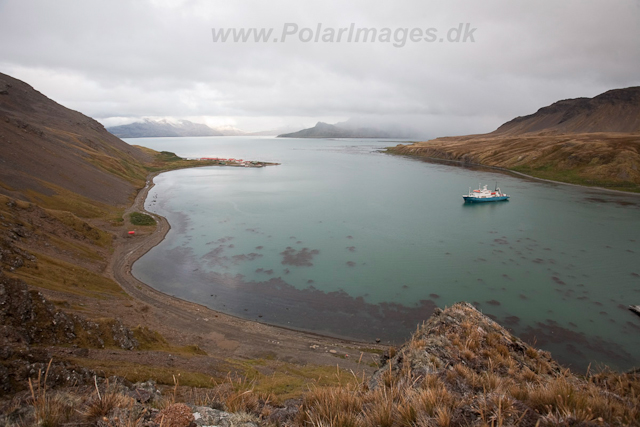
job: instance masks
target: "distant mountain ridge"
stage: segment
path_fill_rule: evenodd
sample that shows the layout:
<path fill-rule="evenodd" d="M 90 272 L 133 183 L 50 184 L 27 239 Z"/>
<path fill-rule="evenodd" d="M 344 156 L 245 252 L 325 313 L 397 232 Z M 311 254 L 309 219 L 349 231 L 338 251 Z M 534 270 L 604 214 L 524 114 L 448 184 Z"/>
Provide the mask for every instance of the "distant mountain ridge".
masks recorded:
<path fill-rule="evenodd" d="M 166 120 L 156 120 L 146 119 L 141 122 L 137 122 L 125 125 L 110 127 L 106 129 L 119 138 L 161 137 L 185 137 L 208 136 L 221 136 L 225 134 L 217 130 L 213 129 L 206 125 L 185 120 L 180 120 L 175 123 L 170 122 Z"/>
<path fill-rule="evenodd" d="M 278 135 L 278 137 L 297 138 L 404 138 L 409 137 L 406 131 L 381 129 L 376 127 L 367 126 L 353 122 L 349 120 L 348 121 L 337 123 L 334 125 L 322 122 L 318 122 L 314 127 L 301 130 L 296 132 Z"/>
<path fill-rule="evenodd" d="M 630 87 L 628 88 L 610 90 L 592 98 L 579 98 L 562 100 L 540 109 L 534 114 L 515 118 L 505 123 L 491 134 L 520 134 L 543 131 L 552 131 L 562 133 L 624 132 L 640 132 L 640 87 Z"/>

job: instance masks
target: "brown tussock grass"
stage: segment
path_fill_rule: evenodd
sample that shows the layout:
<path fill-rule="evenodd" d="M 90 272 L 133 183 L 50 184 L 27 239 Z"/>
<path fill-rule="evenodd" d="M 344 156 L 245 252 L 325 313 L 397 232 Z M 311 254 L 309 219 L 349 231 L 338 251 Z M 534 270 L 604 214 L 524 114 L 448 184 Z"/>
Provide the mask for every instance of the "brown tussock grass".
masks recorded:
<path fill-rule="evenodd" d="M 28 381 L 31 396 L 31 400 L 34 410 L 34 415 L 36 424 L 43 427 L 57 427 L 68 421 L 73 412 L 73 408 L 61 395 L 48 393 L 47 386 L 47 379 L 53 359 L 50 359 L 43 377 L 40 369 L 37 378 L 34 382 L 31 378 Z"/>
<path fill-rule="evenodd" d="M 531 348 L 493 323 L 479 325 L 466 321 L 447 324 L 445 333 L 431 337 L 419 329 L 409 343 L 398 350 L 395 357 L 379 370 L 372 380 L 370 390 L 362 383 L 360 387 L 311 390 L 304 400 L 302 414 L 297 425 L 323 426 L 327 425 L 346 426 L 498 426 L 575 425 L 592 422 L 611 425 L 640 425 L 640 374 L 618 374 L 606 371 L 596 375 L 578 376 L 568 371 L 564 371 L 545 353 Z M 474 313 L 462 306 L 462 317 L 470 317 Z M 452 320 L 434 321 L 436 328 Z"/>
<path fill-rule="evenodd" d="M 96 392 L 95 397 L 87 403 L 86 408 L 83 413 L 87 421 L 95 421 L 105 416 L 113 409 L 117 407 L 131 407 L 135 402 L 135 400 L 116 391 L 116 388 L 109 388 L 109 383 L 108 379 L 102 393 L 100 391 L 97 383 L 97 379 L 94 375 L 94 381 Z"/>

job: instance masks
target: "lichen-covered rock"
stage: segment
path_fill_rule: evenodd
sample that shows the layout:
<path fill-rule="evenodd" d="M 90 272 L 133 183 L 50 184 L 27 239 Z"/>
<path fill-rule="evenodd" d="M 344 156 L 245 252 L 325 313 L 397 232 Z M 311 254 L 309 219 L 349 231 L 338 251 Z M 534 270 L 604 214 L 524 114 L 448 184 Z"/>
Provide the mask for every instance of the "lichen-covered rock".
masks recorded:
<path fill-rule="evenodd" d="M 207 407 L 197 406 L 192 408 L 193 412 L 194 422 L 197 426 L 208 427 L 208 426 L 229 427 L 258 427 L 258 420 L 252 415 L 244 413 L 231 413 Z"/>
<path fill-rule="evenodd" d="M 284 402 L 284 406 L 280 407 L 273 408 L 269 414 L 266 418 L 267 422 L 273 425 L 279 426 L 290 425 L 299 413 L 302 400 L 300 399 L 290 399 Z"/>
<path fill-rule="evenodd" d="M 170 405 L 159 412 L 155 417 L 155 422 L 165 427 L 188 427 L 194 420 L 194 416 L 189 406 L 183 403 L 176 403 L 171 405 Z"/>
<path fill-rule="evenodd" d="M 149 381 L 135 383 L 131 388 L 131 391 L 127 394 L 141 403 L 153 403 L 161 398 L 161 392 L 157 387 L 156 382 L 152 380 L 147 380 Z"/>

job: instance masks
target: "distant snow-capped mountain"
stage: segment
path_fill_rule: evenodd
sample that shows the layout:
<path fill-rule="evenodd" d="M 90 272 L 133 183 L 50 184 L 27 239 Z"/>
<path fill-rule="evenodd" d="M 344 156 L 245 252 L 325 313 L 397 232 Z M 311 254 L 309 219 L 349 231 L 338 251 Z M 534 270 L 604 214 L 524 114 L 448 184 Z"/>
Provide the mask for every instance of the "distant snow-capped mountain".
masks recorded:
<path fill-rule="evenodd" d="M 165 119 L 159 120 L 144 119 L 142 122 L 137 122 L 125 125 L 110 127 L 106 129 L 114 135 L 123 138 L 156 137 L 182 137 L 205 136 L 222 136 L 226 134 L 203 124 L 191 122 L 187 120 L 179 120 L 175 122 L 169 121 Z"/>

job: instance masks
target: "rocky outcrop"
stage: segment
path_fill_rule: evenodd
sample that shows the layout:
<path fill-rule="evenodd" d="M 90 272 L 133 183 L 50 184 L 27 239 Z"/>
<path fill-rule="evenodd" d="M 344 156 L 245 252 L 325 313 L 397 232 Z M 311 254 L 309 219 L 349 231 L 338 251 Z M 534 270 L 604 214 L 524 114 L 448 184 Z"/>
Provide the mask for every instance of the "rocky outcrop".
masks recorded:
<path fill-rule="evenodd" d="M 390 349 L 378 371 L 368 381 L 346 387 L 313 390 L 305 397 L 297 419 L 299 425 L 348 425 L 361 427 L 375 425 L 400 426 L 573 426 L 597 426 L 640 425 L 639 399 L 640 377 L 637 373 L 618 374 L 608 371 L 580 376 L 560 367 L 548 353 L 531 347 L 467 303 L 458 303 L 443 310 L 438 309 L 399 350 Z"/>
<path fill-rule="evenodd" d="M 196 406 L 192 408 L 195 425 L 201 427 L 209 426 L 232 427 L 258 427 L 258 419 L 254 416 L 247 414 L 235 413 L 231 413 L 215 409 L 208 407 Z"/>
<path fill-rule="evenodd" d="M 489 368 L 491 356 L 498 356 L 511 359 L 518 371 L 528 370 L 542 375 L 557 374 L 563 370 L 551 357 L 550 353 L 535 349 L 510 333 L 500 325 L 481 313 L 470 303 L 459 303 L 445 310 L 437 309 L 412 337 L 410 341 L 403 346 L 388 360 L 386 365 L 375 373 L 370 380 L 370 387 L 376 389 L 381 383 L 383 378 L 388 372 L 397 373 L 404 369 L 410 369 L 412 376 L 441 375 L 459 363 L 479 373 Z"/>
<path fill-rule="evenodd" d="M 50 345 L 73 344 L 81 345 L 85 347 L 102 348 L 109 346 L 130 350 L 137 348 L 138 344 L 133 336 L 133 332 L 123 325 L 121 321 L 116 319 L 109 319 L 98 322 L 84 319 L 76 315 L 71 315 L 55 308 L 40 292 L 28 289 L 25 283 L 17 279 L 12 279 L 2 275 L 0 279 L 0 325 L 3 341 L 9 344 L 32 346 L 33 345 Z"/>
<path fill-rule="evenodd" d="M 553 425 L 638 425 L 640 415 L 636 409 L 639 402 L 633 390 L 640 385 L 640 377 L 637 373 L 615 374 L 606 371 L 584 377 L 576 375 L 556 363 L 547 352 L 533 348 L 467 303 L 458 303 L 444 310 L 439 309 L 422 325 L 405 345 L 388 355 L 388 360 L 371 378 L 368 385 L 369 389 L 363 400 L 383 400 L 375 405 L 389 405 L 389 413 L 398 419 L 421 425 L 442 425 L 442 420 L 448 425 L 511 425 L 528 426 Z M 377 420 L 381 413 L 364 413 L 365 420 Z M 384 403 L 388 396 L 399 396 L 393 403 Z"/>
<path fill-rule="evenodd" d="M 39 292 L 28 289 L 26 284 L 20 280 L 8 278 L 0 271 L 0 360 L 0 395 L 26 388 L 28 378 L 38 377 L 38 371 L 43 374 L 51 357 L 46 347 L 66 345 L 74 346 L 69 355 L 77 357 L 86 357 L 88 353 L 87 348 L 100 348 L 109 347 L 130 350 L 137 348 L 138 344 L 131 330 L 124 326 L 120 320 L 112 319 L 97 321 L 86 320 L 76 315 L 71 315 L 57 309 Z M 94 374 L 90 370 L 73 366 L 67 362 L 56 360 L 49 374 L 49 385 L 72 385 L 86 382 Z"/>

